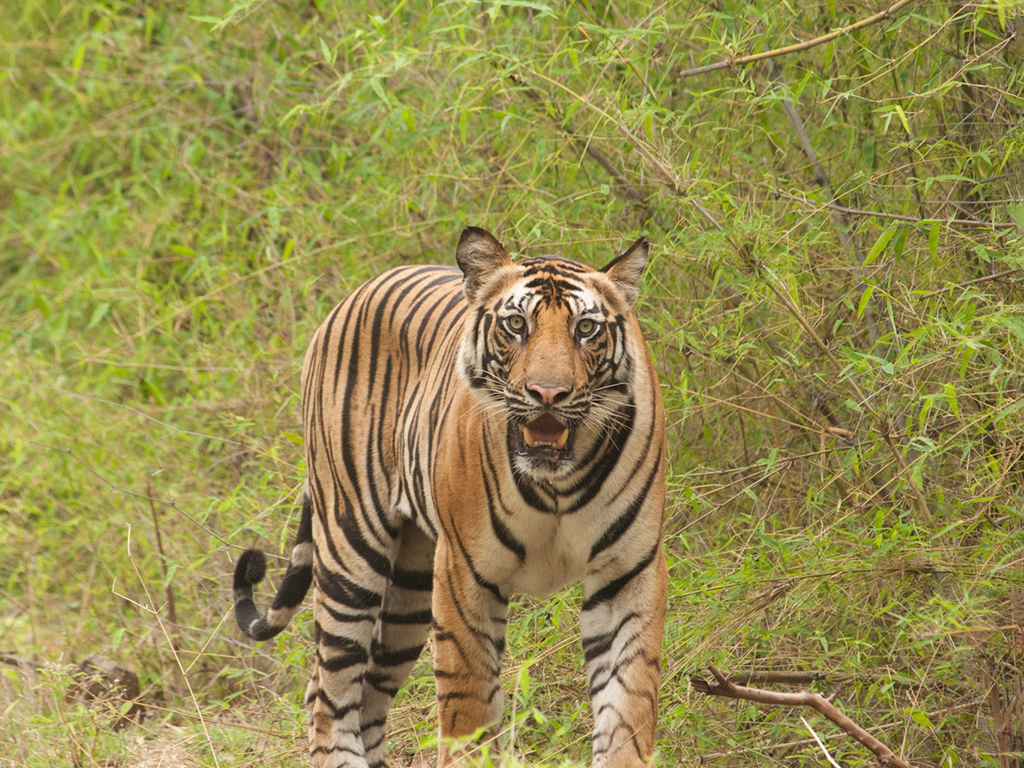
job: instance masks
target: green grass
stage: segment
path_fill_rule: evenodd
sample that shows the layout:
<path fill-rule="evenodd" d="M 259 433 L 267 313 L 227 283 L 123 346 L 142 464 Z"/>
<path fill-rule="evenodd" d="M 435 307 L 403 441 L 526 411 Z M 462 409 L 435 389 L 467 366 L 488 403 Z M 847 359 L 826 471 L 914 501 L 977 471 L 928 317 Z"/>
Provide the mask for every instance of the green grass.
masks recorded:
<path fill-rule="evenodd" d="M 32 0 L 3 13 L 0 30 L 0 646 L 50 670 L 36 675 L 0 666 L 0 765 L 145 765 L 165 743 L 174 746 L 163 763 L 229 766 L 303 764 L 306 721 L 299 705 L 311 663 L 309 614 L 264 647 L 241 641 L 231 618 L 230 569 L 245 545 L 287 552 L 303 473 L 297 372 L 308 337 L 333 304 L 366 278 L 398 263 L 450 263 L 463 226 L 487 226 L 519 254 L 558 252 L 599 265 L 641 233 L 656 244 L 640 310 L 668 406 L 672 462 L 665 532 L 671 579 L 658 752 L 663 765 L 820 765 L 826 761 L 800 713 L 843 765 L 872 765 L 873 757 L 816 715 L 702 699 L 688 682 L 707 668 L 821 671 L 814 688 L 918 766 L 1010 765 L 1024 745 L 1024 564 L 1024 347 L 1021 9 L 1015 2 L 909 5 L 888 20 L 799 53 L 692 77 L 679 74 L 700 65 L 815 38 L 882 9 L 857 3 L 346 3 L 333 0 L 145 3 Z M 588 760 L 589 712 L 576 624 L 578 589 L 515 604 L 505 671 L 516 755 L 530 764 Z M 66 700 L 66 666 L 97 652 L 138 671 L 150 714 L 141 726 L 111 733 L 112 713 Z M 393 753 L 408 757 L 431 746 L 435 728 L 429 663 L 424 659 L 397 704 Z M 799 133 L 811 144 L 831 192 L 820 185 Z"/>

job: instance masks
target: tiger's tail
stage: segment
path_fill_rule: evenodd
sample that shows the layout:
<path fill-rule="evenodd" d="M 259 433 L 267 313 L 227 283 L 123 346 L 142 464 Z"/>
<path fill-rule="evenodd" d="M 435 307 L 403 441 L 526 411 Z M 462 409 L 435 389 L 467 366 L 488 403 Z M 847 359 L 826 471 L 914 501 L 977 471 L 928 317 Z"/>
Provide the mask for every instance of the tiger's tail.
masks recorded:
<path fill-rule="evenodd" d="M 312 582 L 313 547 L 312 536 L 312 501 L 307 493 L 304 497 L 299 528 L 289 561 L 289 565 L 269 611 L 265 617 L 261 616 L 253 600 L 253 587 L 263 579 L 266 571 L 266 558 L 261 550 L 253 548 L 243 553 L 235 567 L 233 587 L 235 618 L 242 632 L 250 638 L 259 641 L 269 640 L 281 632 L 298 611 Z"/>

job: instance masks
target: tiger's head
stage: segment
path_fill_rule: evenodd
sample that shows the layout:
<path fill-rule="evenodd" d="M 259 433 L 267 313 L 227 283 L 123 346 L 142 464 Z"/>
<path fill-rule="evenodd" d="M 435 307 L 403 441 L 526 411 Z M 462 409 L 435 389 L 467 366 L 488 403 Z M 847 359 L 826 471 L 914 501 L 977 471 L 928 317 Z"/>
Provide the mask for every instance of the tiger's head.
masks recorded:
<path fill-rule="evenodd" d="M 545 256 L 514 261 L 499 242 L 487 231 L 473 227 L 464 230 L 455 254 L 464 276 L 463 287 L 470 308 L 458 359 L 462 375 L 487 410 L 501 414 L 507 423 L 507 445 L 514 470 L 537 479 L 556 479 L 574 473 L 616 431 L 630 422 L 635 361 L 641 352 L 632 311 L 650 247 L 643 237 L 599 271 L 566 259 Z"/>

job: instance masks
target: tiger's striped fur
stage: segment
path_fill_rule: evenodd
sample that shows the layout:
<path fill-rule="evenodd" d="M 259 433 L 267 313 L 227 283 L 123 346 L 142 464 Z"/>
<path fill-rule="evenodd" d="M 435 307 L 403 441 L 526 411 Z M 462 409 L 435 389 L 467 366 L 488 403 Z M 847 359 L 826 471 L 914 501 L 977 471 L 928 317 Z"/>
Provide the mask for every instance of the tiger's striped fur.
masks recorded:
<path fill-rule="evenodd" d="M 503 718 L 499 676 L 510 594 L 544 594 L 576 580 L 584 582 L 580 622 L 594 715 L 593 760 L 601 768 L 643 765 L 652 755 L 667 577 L 660 541 L 664 496 L 664 417 L 657 380 L 632 308 L 649 249 L 642 239 L 600 271 L 552 256 L 513 261 L 490 233 L 471 227 L 463 233 L 456 254 L 460 268 L 398 267 L 363 285 L 334 309 L 309 343 L 302 380 L 308 476 L 300 528 L 287 572 L 267 618 L 259 617 L 251 589 L 263 576 L 263 554 L 251 549 L 239 562 L 235 576 L 236 617 L 245 634 L 262 641 L 287 626 L 312 582 L 317 648 L 315 670 L 307 692 L 314 766 L 362 768 L 385 765 L 385 721 L 393 698 L 409 673 L 433 626 L 439 726 L 442 738 L 497 734 Z M 458 753 L 444 741 L 439 765 L 457 764 Z"/>

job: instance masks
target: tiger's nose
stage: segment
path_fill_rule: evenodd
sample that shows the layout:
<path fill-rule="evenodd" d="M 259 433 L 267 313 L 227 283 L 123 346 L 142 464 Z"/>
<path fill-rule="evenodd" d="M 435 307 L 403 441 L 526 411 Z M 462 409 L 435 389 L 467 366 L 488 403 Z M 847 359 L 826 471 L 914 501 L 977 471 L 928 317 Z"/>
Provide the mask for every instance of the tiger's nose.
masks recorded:
<path fill-rule="evenodd" d="M 570 389 L 566 387 L 557 385 L 532 383 L 527 385 L 528 394 L 536 401 L 541 404 L 547 406 L 553 405 L 566 399 L 570 393 Z"/>

